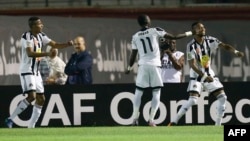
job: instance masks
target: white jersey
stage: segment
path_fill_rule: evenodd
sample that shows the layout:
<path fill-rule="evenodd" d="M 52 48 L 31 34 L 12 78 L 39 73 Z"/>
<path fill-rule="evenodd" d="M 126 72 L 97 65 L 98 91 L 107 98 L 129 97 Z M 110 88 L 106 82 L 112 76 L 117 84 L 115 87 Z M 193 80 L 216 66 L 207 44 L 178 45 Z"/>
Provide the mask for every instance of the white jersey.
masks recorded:
<path fill-rule="evenodd" d="M 167 53 L 164 53 L 164 55 L 162 59 L 162 66 L 161 75 L 164 83 L 180 83 L 182 78 L 181 79 L 182 74 L 182 70 L 176 70 L 173 65 L 171 59 L 170 61 L 169 57 Z M 175 52 L 171 54 L 178 60 L 184 55 L 184 53 L 179 51 L 175 51 Z"/>
<path fill-rule="evenodd" d="M 20 73 L 23 74 L 38 74 L 39 70 L 39 65 L 41 58 L 39 57 L 29 57 L 27 54 L 26 49 L 27 47 L 31 47 L 34 52 L 42 52 L 42 47 L 49 43 L 51 40 L 51 39 L 47 37 L 44 33 L 40 33 L 36 35 L 38 36 L 31 35 L 33 34 L 30 32 L 27 32 L 23 33 L 21 38 L 22 54 L 22 59 L 20 67 Z"/>
<path fill-rule="evenodd" d="M 65 63 L 60 57 L 56 56 L 52 59 L 48 57 L 48 63 L 50 67 L 50 72 L 49 77 L 55 78 L 56 83 L 61 85 L 65 84 L 67 77 L 67 76 L 64 72 L 65 67 L 66 65 Z"/>
<path fill-rule="evenodd" d="M 132 40 L 132 49 L 134 49 L 138 50 L 139 58 L 138 65 L 146 65 L 161 66 L 160 54 L 159 43 L 159 38 L 163 37 L 166 33 L 167 32 L 160 28 L 146 28 L 139 31 L 133 35 Z"/>
<path fill-rule="evenodd" d="M 212 76 L 216 75 L 215 74 L 210 65 L 211 61 L 211 55 L 212 51 L 217 49 L 219 44 L 222 42 L 213 37 L 209 36 L 205 36 L 204 42 L 201 44 L 200 44 L 193 39 L 187 45 L 187 60 L 196 59 L 197 65 L 200 70 L 204 73 L 207 73 L 207 75 Z M 197 77 L 199 76 L 198 75 L 191 67 L 190 72 L 190 78 L 196 78 L 201 79 Z"/>

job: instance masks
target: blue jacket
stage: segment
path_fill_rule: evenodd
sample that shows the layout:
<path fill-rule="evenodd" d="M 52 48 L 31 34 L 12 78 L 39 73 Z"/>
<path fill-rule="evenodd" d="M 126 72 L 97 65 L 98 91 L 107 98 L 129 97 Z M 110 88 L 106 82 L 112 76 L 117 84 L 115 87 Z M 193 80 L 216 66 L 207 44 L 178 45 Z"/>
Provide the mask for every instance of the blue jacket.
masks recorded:
<path fill-rule="evenodd" d="M 68 76 L 66 83 L 67 84 L 92 84 L 92 71 L 93 59 L 91 55 L 86 51 L 84 51 L 78 54 L 76 53 L 72 54 L 66 66 L 64 71 Z"/>

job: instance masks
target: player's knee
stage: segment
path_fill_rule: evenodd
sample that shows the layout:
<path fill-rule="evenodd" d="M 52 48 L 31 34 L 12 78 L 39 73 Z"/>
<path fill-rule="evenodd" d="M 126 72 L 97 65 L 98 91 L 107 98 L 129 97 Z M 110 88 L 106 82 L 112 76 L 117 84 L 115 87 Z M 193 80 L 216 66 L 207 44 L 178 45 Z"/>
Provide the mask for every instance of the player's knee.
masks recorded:
<path fill-rule="evenodd" d="M 200 94 L 196 91 L 190 91 L 189 94 L 189 96 L 194 97 L 200 97 Z"/>
<path fill-rule="evenodd" d="M 227 98 L 226 94 L 222 93 L 224 94 L 219 94 L 217 97 L 217 98 L 220 102 L 225 103 L 227 99 Z"/>
<path fill-rule="evenodd" d="M 37 104 L 42 106 L 43 105 L 45 101 L 45 97 L 42 95 L 37 95 L 36 98 L 36 102 Z"/>
<path fill-rule="evenodd" d="M 36 98 L 36 96 L 34 95 L 27 95 L 29 96 L 25 99 L 30 103 L 33 102 Z"/>
<path fill-rule="evenodd" d="M 196 105 L 198 100 L 198 97 L 191 96 L 189 99 L 189 100 L 192 105 Z"/>

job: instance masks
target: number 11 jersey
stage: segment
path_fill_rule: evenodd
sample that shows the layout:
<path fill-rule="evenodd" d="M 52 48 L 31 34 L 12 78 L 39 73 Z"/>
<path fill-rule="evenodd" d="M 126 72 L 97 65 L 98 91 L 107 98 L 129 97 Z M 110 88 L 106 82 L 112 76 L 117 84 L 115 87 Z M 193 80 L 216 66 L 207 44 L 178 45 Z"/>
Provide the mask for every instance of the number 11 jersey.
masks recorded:
<path fill-rule="evenodd" d="M 154 28 L 144 28 L 139 31 L 132 36 L 132 49 L 138 50 L 139 58 L 138 65 L 146 65 L 161 66 L 160 53 L 159 43 L 159 39 L 165 35 L 166 33 L 166 31 L 158 27 Z"/>

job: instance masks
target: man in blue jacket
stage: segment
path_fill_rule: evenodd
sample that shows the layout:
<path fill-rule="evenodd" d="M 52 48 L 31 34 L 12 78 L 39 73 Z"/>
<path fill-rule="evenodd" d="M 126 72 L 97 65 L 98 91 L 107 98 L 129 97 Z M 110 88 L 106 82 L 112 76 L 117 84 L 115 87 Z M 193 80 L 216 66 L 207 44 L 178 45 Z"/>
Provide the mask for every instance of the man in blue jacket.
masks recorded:
<path fill-rule="evenodd" d="M 79 36 L 74 39 L 74 48 L 76 52 L 73 54 L 71 56 L 67 64 L 66 65 L 64 72 L 68 75 L 68 80 L 67 78 L 66 84 L 82 84 L 86 85 L 88 84 L 92 84 L 92 71 L 93 59 L 92 57 L 86 49 L 84 37 Z"/>

